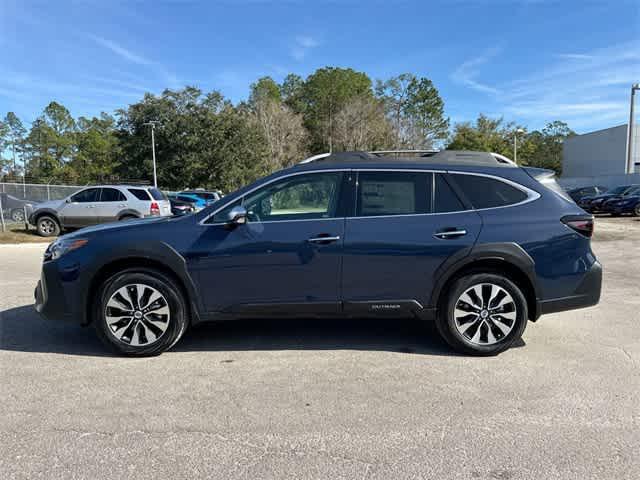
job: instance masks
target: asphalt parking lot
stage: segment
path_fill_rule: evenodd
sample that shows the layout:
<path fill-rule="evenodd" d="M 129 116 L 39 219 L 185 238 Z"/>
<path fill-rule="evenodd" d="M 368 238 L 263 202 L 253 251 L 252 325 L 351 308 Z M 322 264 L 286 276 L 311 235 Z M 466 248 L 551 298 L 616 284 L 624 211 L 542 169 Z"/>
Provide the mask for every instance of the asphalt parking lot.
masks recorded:
<path fill-rule="evenodd" d="M 594 249 L 605 269 L 603 297 L 598 307 L 548 316 L 527 327 L 522 345 L 491 359 L 456 356 L 439 340 L 433 327 L 409 321 L 250 321 L 211 325 L 191 331 L 173 350 L 157 358 L 131 359 L 109 356 L 90 329 L 43 321 L 32 311 L 33 289 L 38 277 L 43 245 L 0 246 L 0 478 L 209 478 L 482 479 L 640 479 L 640 219 L 627 218 L 597 220 Z"/>

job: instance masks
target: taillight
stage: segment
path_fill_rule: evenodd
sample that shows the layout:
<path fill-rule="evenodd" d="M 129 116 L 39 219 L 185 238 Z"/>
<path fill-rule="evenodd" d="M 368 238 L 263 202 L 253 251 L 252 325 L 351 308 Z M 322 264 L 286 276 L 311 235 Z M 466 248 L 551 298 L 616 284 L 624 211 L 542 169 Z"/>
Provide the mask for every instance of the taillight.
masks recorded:
<path fill-rule="evenodd" d="M 160 210 L 159 206 L 157 202 L 152 202 L 150 208 L 150 215 L 155 216 L 159 216 L 160 214 Z"/>
<path fill-rule="evenodd" d="M 575 231 L 587 237 L 592 237 L 594 230 L 594 222 L 592 217 L 571 216 L 567 216 L 560 219 L 563 223 Z"/>

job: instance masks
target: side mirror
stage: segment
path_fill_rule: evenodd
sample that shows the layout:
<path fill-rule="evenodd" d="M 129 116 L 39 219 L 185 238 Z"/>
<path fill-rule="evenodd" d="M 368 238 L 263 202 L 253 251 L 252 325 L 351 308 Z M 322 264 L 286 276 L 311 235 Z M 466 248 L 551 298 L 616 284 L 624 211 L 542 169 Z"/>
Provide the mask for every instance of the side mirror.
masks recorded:
<path fill-rule="evenodd" d="M 72 203 L 73 201 L 71 197 L 69 197 L 66 199 L 66 203 Z"/>
<path fill-rule="evenodd" d="M 227 217 L 227 221 L 229 224 L 242 225 L 246 223 L 247 219 L 247 211 L 244 207 L 240 206 L 234 206 L 229 212 Z"/>

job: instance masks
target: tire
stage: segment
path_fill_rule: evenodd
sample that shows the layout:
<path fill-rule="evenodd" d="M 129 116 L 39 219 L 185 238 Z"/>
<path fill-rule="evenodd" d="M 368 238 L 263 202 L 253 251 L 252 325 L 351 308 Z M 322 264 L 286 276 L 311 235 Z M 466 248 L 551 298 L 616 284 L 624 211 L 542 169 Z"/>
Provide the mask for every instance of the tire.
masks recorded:
<path fill-rule="evenodd" d="M 52 216 L 48 215 L 43 215 L 37 218 L 36 224 L 38 235 L 45 237 L 58 236 L 60 233 L 60 226 L 56 218 Z"/>
<path fill-rule="evenodd" d="M 640 217 L 640 203 L 638 203 L 635 207 L 633 211 L 633 215 L 637 217 Z"/>
<path fill-rule="evenodd" d="M 25 216 L 24 211 L 25 210 L 16 208 L 11 211 L 11 219 L 15 222 L 24 222 L 25 220 Z"/>
<path fill-rule="evenodd" d="M 125 221 L 129 220 L 138 219 L 139 217 L 132 215 L 124 215 L 117 220 L 119 221 Z"/>
<path fill-rule="evenodd" d="M 508 278 L 496 273 L 473 273 L 457 279 L 450 288 L 447 296 L 441 303 L 436 322 L 438 330 L 447 343 L 460 353 L 481 356 L 495 355 L 507 349 L 521 337 L 526 327 L 528 317 L 527 302 L 520 288 Z"/>
<path fill-rule="evenodd" d="M 182 293 L 172 278 L 158 271 L 149 269 L 130 269 L 117 273 L 105 281 L 99 289 L 96 298 L 93 316 L 93 324 L 99 337 L 105 345 L 119 353 L 130 356 L 151 356 L 158 355 L 172 347 L 182 337 L 188 326 L 187 307 Z M 131 311 L 134 315 L 125 315 Z"/>

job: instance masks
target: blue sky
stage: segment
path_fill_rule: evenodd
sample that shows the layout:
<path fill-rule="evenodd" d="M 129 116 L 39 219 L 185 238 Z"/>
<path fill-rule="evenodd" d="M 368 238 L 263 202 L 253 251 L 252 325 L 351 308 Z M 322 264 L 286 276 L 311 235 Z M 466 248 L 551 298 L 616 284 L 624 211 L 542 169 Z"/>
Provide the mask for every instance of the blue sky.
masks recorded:
<path fill-rule="evenodd" d="M 165 1 L 109 1 L 45 2 L 0 0 L 0 116 L 12 109 L 26 121 L 33 121 L 49 101 L 55 100 L 67 106 L 74 116 L 107 113 L 139 100 L 146 91 L 156 93 L 187 84 L 221 92 L 235 102 L 247 97 L 250 83 L 267 74 L 279 81 L 290 71 L 304 76 L 325 65 L 349 67 L 366 72 L 373 80 L 409 72 L 432 79 L 445 101 L 446 114 L 455 122 L 475 119 L 480 112 L 537 128 L 554 119 L 566 120 L 578 133 L 627 122 L 630 83 L 640 81 L 640 1 L 472 1 L 370 2 Z"/>

